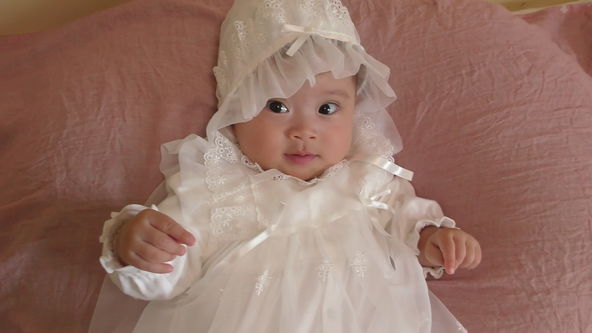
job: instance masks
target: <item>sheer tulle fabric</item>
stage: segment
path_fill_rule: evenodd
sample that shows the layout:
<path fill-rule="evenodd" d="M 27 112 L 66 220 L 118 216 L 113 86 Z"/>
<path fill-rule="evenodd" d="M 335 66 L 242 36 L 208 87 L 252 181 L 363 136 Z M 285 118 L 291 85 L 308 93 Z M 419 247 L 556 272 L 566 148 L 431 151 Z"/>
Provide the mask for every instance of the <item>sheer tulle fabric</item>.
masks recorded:
<path fill-rule="evenodd" d="M 407 273 L 394 274 L 384 248 L 387 244 L 376 243 L 377 237 L 371 228 L 353 219 L 361 217 L 354 215 L 333 225 L 289 235 L 279 236 L 263 244 L 232 264 L 211 269 L 188 292 L 171 303 L 150 303 L 136 327 L 137 332 L 363 332 L 430 332 L 430 307 L 426 299 L 427 289 L 421 283 L 423 276 L 413 256 L 398 256 L 396 268 Z M 375 247 L 368 247 L 374 241 Z M 390 273 L 391 279 L 385 279 Z"/>
<path fill-rule="evenodd" d="M 178 210 L 183 212 L 185 226 L 197 236 L 202 246 L 192 248 L 187 256 L 204 260 L 189 271 L 192 281 L 172 294 L 172 301 L 151 301 L 138 320 L 132 316 L 123 319 L 120 327 L 136 326 L 134 332 L 384 332 L 430 332 L 432 310 L 422 270 L 417 261 L 414 245 L 405 243 L 418 224 L 429 223 L 440 225 L 444 221 L 439 207 L 433 202 L 419 198 L 407 207 L 398 202 L 413 198 L 412 188 L 402 181 L 393 183 L 391 175 L 375 166 L 361 162 L 346 162 L 327 172 L 313 184 L 282 176 L 277 170 L 262 171 L 247 161 L 237 148 L 221 135 L 213 144 L 195 135 L 164 145 L 165 160 L 178 160 L 177 167 L 168 168 L 176 171 L 167 178 L 167 189 L 178 198 Z M 256 246 L 245 249 L 245 244 L 264 230 L 273 230 L 271 237 Z M 457 327 L 457 321 L 442 307 L 437 315 L 446 327 Z M 117 305 L 136 315 L 141 312 L 128 301 Z M 194 203 L 206 200 L 210 203 L 211 211 L 201 209 Z M 162 211 L 173 216 L 178 214 L 161 205 Z M 235 207 L 242 207 L 243 211 L 226 214 Z M 393 210 L 383 210 L 378 203 L 390 206 Z M 387 224 L 390 220 L 398 220 L 397 226 Z M 186 267 L 179 262 L 172 262 L 177 268 Z M 422 216 L 425 221 L 418 221 L 417 216 Z M 151 274 L 139 271 L 134 274 Z"/>
<path fill-rule="evenodd" d="M 232 140 L 232 132 L 227 130 L 230 125 L 250 120 L 260 112 L 270 98 L 285 98 L 293 95 L 308 80 L 312 86 L 315 82 L 315 75 L 330 71 L 336 79 L 357 75 L 358 82 L 354 140 L 352 155 L 381 155 L 390 157 L 402 149 L 401 139 L 393 122 L 385 108 L 396 99 L 396 95 L 388 83 L 389 68 L 367 54 L 360 46 L 312 35 L 304 43 L 293 56 L 287 55 L 288 45 L 260 63 L 252 73 L 248 75 L 237 89 L 223 101 L 207 126 L 207 135 L 209 140 L 213 140 L 219 131 Z"/>

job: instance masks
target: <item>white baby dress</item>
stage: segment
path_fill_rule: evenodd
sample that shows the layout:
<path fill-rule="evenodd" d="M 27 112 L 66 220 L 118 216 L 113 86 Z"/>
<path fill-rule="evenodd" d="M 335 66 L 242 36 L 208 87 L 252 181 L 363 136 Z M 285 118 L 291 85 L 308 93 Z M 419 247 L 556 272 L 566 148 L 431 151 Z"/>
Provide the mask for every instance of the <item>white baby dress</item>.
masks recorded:
<path fill-rule="evenodd" d="M 236 0 L 222 27 L 219 60 L 215 72 L 218 84 L 219 109 L 208 125 L 206 139 L 194 135 L 164 145 L 161 169 L 165 175 L 166 198 L 153 207 L 175 219 L 196 237 L 196 245 L 187 248 L 187 254 L 173 259 L 174 272 L 166 274 L 149 273 L 130 266 L 122 267 L 112 253 L 111 240 L 120 225 L 146 207 L 138 205 L 127 206 L 105 223 L 101 240 L 104 245 L 101 261 L 111 280 L 128 296 L 150 301 L 138 318 L 130 317 L 135 332 L 237 332 L 278 333 L 315 332 L 465 332 L 464 328 L 428 290 L 423 270 L 417 261 L 419 232 L 426 225 L 453 227 L 455 222 L 444 216 L 436 202 L 416 197 L 408 180 L 410 173 L 394 164 L 391 156 L 402 148 L 396 129 L 384 108 L 396 98 L 388 83 L 389 69 L 364 52 L 347 11 L 338 0 Z M 358 75 L 358 85 L 353 147 L 347 159 L 326 170 L 319 178 L 304 181 L 275 170 L 263 170 L 241 153 L 228 126 L 252 119 L 271 97 L 290 97 L 307 79 L 314 85 L 314 75 L 330 71 L 337 78 Z M 442 269 L 431 269 L 433 274 L 440 275 Z M 100 316 L 105 317 L 108 312 L 103 309 Z"/>

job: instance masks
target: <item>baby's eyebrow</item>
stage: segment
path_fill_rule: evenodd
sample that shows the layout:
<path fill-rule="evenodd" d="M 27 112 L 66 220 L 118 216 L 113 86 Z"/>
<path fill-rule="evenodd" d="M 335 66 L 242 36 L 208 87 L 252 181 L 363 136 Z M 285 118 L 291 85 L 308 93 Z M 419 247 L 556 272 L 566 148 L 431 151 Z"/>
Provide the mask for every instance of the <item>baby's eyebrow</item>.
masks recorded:
<path fill-rule="evenodd" d="M 346 98 L 350 98 L 350 95 L 347 91 L 338 89 L 333 89 L 335 90 L 330 90 L 324 91 L 325 94 L 330 95 L 337 95 Z"/>

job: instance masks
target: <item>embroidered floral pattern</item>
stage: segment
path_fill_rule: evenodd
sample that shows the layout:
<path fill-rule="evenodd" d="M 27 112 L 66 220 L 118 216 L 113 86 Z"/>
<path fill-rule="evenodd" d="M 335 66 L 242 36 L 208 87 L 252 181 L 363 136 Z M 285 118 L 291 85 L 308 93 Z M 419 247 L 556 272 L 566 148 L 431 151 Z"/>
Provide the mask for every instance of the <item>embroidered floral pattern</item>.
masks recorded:
<path fill-rule="evenodd" d="M 302 0 L 300 6 L 303 12 L 306 13 L 306 17 L 308 18 L 309 22 L 314 20 L 320 12 L 319 7 L 320 5 L 318 0 Z"/>
<path fill-rule="evenodd" d="M 253 59 L 259 61 L 270 56 L 272 52 L 279 51 L 283 45 L 277 45 L 275 50 L 271 50 L 270 46 L 286 38 L 284 26 L 286 24 L 323 30 L 343 36 L 347 36 L 346 40 L 354 40 L 358 45 L 358 39 L 353 24 L 349 19 L 349 14 L 345 6 L 338 0 L 264 0 L 257 2 L 244 2 L 242 9 L 230 13 L 227 18 L 228 22 L 221 36 L 220 49 L 227 52 L 228 60 L 225 65 L 219 58 L 218 66 L 214 71 L 219 84 L 218 88 L 220 100 L 226 99 L 230 93 L 241 85 L 241 81 L 255 66 Z M 244 15 L 245 11 L 253 15 Z"/>
<path fill-rule="evenodd" d="M 236 20 L 234 24 L 235 33 L 233 37 L 233 46 L 234 44 L 233 53 L 235 63 L 240 64 L 247 58 L 250 47 L 249 36 L 248 38 L 249 30 L 247 24 L 241 20 Z"/>
<path fill-rule="evenodd" d="M 321 282 L 326 282 L 326 281 L 333 270 L 335 265 L 327 260 L 324 260 L 318 267 L 317 272 L 318 270 L 318 276 Z"/>
<path fill-rule="evenodd" d="M 371 154 L 378 155 L 394 163 L 394 159 L 393 156 L 395 151 L 393 146 L 388 139 L 383 136 L 376 128 L 376 124 L 369 117 L 360 115 L 361 116 L 356 116 L 356 129 L 358 134 L 353 146 L 360 147 L 364 147 L 363 151 L 367 154 Z"/>
<path fill-rule="evenodd" d="M 268 272 L 270 271 L 266 269 L 265 271 L 258 276 L 257 275 L 255 286 L 255 295 L 260 296 L 264 291 L 272 278 L 272 275 Z"/>
<path fill-rule="evenodd" d="M 265 8 L 272 9 L 277 9 L 281 7 L 283 1 L 281 0 L 265 0 L 264 3 Z"/>
<path fill-rule="evenodd" d="M 211 165 L 219 165 L 223 160 L 231 163 L 235 163 L 238 161 L 237 154 L 235 151 L 235 149 L 228 139 L 218 132 L 214 140 L 215 146 L 207 151 L 204 155 L 205 163 L 206 166 Z"/>
<path fill-rule="evenodd" d="M 329 0 L 328 3 L 328 11 L 332 16 L 332 17 L 337 19 L 339 20 L 343 20 L 347 18 L 348 16 L 348 12 L 345 6 L 343 6 L 340 0 Z"/>
<path fill-rule="evenodd" d="M 264 15 L 267 17 L 272 17 L 276 22 L 281 23 L 286 23 L 287 20 L 285 11 L 282 5 L 284 1 L 280 0 L 265 0 L 264 3 L 264 7 L 266 10 Z"/>
<path fill-rule="evenodd" d="M 285 180 L 290 178 L 288 176 L 284 174 L 279 174 L 281 175 L 276 175 L 271 178 L 275 181 L 280 181 Z"/>
<path fill-rule="evenodd" d="M 236 164 L 239 160 L 238 155 L 242 156 L 242 154 L 228 139 L 218 132 L 215 137 L 214 144 L 204 155 L 204 165 L 208 168 L 205 181 L 211 191 L 219 188 L 227 182 L 227 177 L 224 173 L 225 168 L 221 165 L 224 163 Z"/>
<path fill-rule="evenodd" d="M 245 21 L 235 21 L 234 24 L 235 29 L 237 33 L 238 41 L 242 43 L 247 42 L 246 40 L 247 38 L 247 31 L 246 24 L 243 22 Z"/>
<path fill-rule="evenodd" d="M 364 252 L 357 250 L 354 259 L 350 266 L 356 275 L 361 278 L 364 278 L 367 271 L 367 258 Z"/>
<path fill-rule="evenodd" d="M 234 189 L 234 190 L 222 192 L 214 194 L 213 199 L 212 201 L 215 203 L 226 199 L 230 197 L 248 189 L 248 187 L 244 184 L 240 186 Z"/>
<path fill-rule="evenodd" d="M 332 166 L 325 170 L 325 172 L 317 179 L 322 180 L 331 177 L 341 170 L 345 168 L 347 168 L 348 164 L 347 165 L 346 160 L 343 160 L 338 163 Z"/>
<path fill-rule="evenodd" d="M 246 212 L 244 208 L 240 206 L 234 207 L 224 207 L 216 208 L 212 214 L 211 218 L 212 222 L 210 225 L 212 235 L 215 237 L 234 238 L 238 237 L 241 233 L 240 228 L 238 223 L 232 223 L 232 220 L 240 216 L 244 216 Z"/>
<path fill-rule="evenodd" d="M 363 116 L 364 117 L 360 117 L 361 121 L 360 123 L 360 127 L 361 129 L 370 130 L 375 129 L 375 127 L 376 127 L 374 123 L 369 117 Z"/>
<path fill-rule="evenodd" d="M 250 168 L 258 171 L 262 171 L 258 164 L 250 161 L 247 156 L 243 155 L 242 154 L 241 160 L 242 164 Z"/>
<path fill-rule="evenodd" d="M 219 186 L 224 184 L 226 180 L 227 179 L 223 176 L 217 175 L 214 176 L 214 175 L 210 177 L 207 177 L 206 180 L 206 184 L 208 184 L 210 186 Z"/>

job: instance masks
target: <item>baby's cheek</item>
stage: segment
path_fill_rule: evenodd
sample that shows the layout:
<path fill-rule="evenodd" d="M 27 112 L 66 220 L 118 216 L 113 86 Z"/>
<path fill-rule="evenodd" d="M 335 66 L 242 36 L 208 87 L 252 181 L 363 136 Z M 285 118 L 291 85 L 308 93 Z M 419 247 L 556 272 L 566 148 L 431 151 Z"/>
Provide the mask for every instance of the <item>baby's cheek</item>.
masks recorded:
<path fill-rule="evenodd" d="M 336 163 L 342 160 L 347 157 L 350 153 L 352 149 L 352 141 L 351 136 L 340 136 L 342 137 L 335 138 L 332 143 L 329 149 L 332 153 L 332 159 L 334 163 Z"/>

